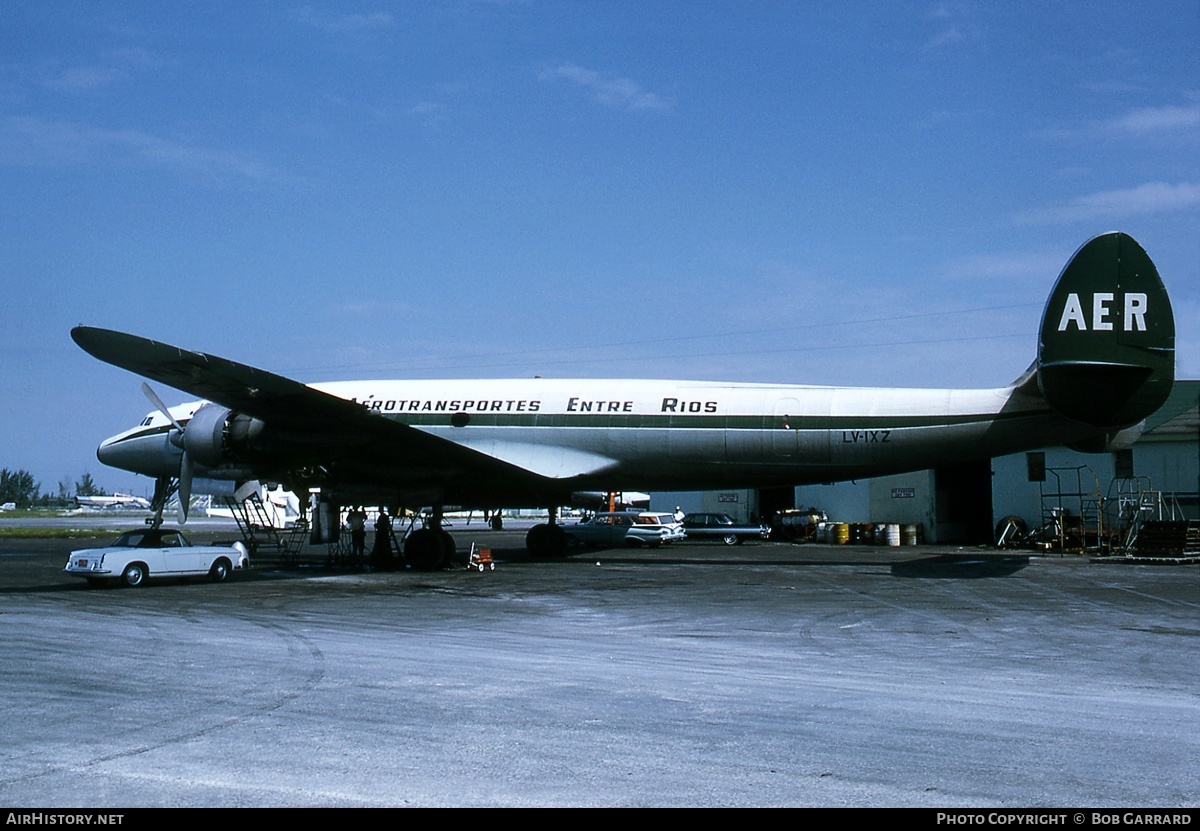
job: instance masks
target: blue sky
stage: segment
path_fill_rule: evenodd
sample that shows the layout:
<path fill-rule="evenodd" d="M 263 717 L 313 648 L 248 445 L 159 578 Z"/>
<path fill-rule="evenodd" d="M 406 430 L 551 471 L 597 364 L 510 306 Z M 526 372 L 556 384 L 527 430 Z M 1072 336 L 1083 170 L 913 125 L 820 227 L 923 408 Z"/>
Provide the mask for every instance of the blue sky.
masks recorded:
<path fill-rule="evenodd" d="M 694 2 L 422 2 L 185 4 L 125 2 L 8 2 L 0 10 L 0 249 L 5 298 L 0 307 L 0 467 L 30 469 L 46 489 L 89 470 L 103 487 L 148 490 L 149 481 L 102 468 L 93 453 L 99 440 L 137 422 L 150 408 L 134 376 L 90 359 L 68 339 L 75 323 L 115 328 L 240 360 L 306 381 L 359 377 L 651 377 L 897 386 L 1001 386 L 1031 362 L 1042 304 L 1062 265 L 1083 241 L 1108 229 L 1131 232 L 1153 256 L 1173 297 L 1179 331 L 1179 375 L 1200 374 L 1200 2 Z M 169 404 L 188 396 L 160 389 Z"/>

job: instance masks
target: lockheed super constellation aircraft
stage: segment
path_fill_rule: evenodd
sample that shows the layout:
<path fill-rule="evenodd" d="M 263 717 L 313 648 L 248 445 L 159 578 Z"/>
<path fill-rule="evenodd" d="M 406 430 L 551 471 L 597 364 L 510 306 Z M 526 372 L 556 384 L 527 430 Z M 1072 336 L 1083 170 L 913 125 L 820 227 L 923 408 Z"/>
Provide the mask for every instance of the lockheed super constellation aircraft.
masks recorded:
<path fill-rule="evenodd" d="M 102 442 L 97 453 L 103 463 L 157 478 L 157 511 L 177 487 L 185 510 L 193 478 L 279 482 L 300 494 L 318 486 L 326 503 L 434 507 L 432 523 L 408 537 L 405 557 L 417 566 L 436 567 L 452 557 L 454 541 L 441 527 L 441 508 L 551 507 L 550 522 L 531 529 L 526 544 L 535 556 L 561 555 L 567 542 L 551 506 L 569 505 L 575 492 L 748 488 L 836 481 L 909 471 L 1063 444 L 1099 450 L 1137 434 L 1137 425 L 1165 401 L 1174 382 L 1174 318 L 1165 288 L 1152 261 L 1136 241 L 1119 232 L 1088 240 L 1070 259 L 1051 292 L 1043 314 L 1036 360 L 1007 387 L 977 390 L 880 389 L 649 380 L 518 380 L 348 381 L 307 385 L 254 367 L 123 333 L 81 326 L 71 332 L 76 343 L 99 359 L 205 399 L 168 410 L 146 384 L 142 385 L 157 408 L 140 425 Z"/>

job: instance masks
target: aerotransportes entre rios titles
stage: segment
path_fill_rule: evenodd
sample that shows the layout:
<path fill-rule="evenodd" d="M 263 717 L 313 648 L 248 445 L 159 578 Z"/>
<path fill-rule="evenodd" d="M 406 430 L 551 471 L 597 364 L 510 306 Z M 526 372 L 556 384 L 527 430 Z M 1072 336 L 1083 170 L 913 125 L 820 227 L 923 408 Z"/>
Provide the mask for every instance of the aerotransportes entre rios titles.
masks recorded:
<path fill-rule="evenodd" d="M 541 412 L 543 403 L 541 399 L 489 399 L 485 398 L 447 399 L 414 399 L 378 398 L 372 394 L 361 400 L 353 396 L 349 399 L 373 412 L 475 412 L 479 413 L 520 412 Z M 597 400 L 570 396 L 561 411 L 572 413 L 631 413 L 645 411 L 633 400 Z M 701 413 L 714 414 L 719 411 L 719 402 L 714 400 L 702 401 L 688 401 L 673 397 L 662 397 L 659 413 Z"/>

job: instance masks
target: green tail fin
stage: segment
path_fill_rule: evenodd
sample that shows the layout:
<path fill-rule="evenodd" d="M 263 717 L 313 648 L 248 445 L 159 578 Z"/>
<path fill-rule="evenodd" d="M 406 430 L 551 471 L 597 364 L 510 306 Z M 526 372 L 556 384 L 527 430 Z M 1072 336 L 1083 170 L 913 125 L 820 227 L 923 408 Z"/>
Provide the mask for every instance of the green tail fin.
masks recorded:
<path fill-rule="evenodd" d="M 1155 266 L 1141 246 L 1128 235 L 1116 232 L 1098 236 L 1085 243 L 1065 266 L 1047 302 L 1041 326 L 1037 378 L 1042 395 L 1055 410 L 1072 419 L 1099 426 L 1134 425 L 1155 411 L 1168 398 L 1174 379 L 1175 324 L 1169 298 Z"/>

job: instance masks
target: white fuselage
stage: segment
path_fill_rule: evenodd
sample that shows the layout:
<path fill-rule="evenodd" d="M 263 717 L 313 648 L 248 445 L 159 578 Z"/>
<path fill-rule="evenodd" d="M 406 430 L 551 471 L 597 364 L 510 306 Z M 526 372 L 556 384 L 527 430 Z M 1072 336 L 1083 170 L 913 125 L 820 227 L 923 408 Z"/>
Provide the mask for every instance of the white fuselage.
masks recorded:
<path fill-rule="evenodd" d="M 590 489 L 692 489 L 764 486 L 834 481 L 984 458 L 1083 438 L 1097 431 L 1052 413 L 1040 396 L 1016 387 L 982 390 L 881 389 L 641 380 L 361 381 L 312 384 L 313 388 L 360 404 L 371 411 L 563 485 L 563 491 Z M 161 476 L 179 464 L 167 447 L 138 472 Z M 203 474 L 216 478 L 248 478 L 247 461 L 208 470 Z M 139 430 L 161 436 L 167 423 L 163 415 L 152 412 Z M 405 487 L 405 471 L 399 468 L 389 484 L 386 471 L 371 472 L 375 484 Z M 186 417 L 200 402 L 172 409 Z M 135 429 L 105 442 L 134 439 Z"/>

